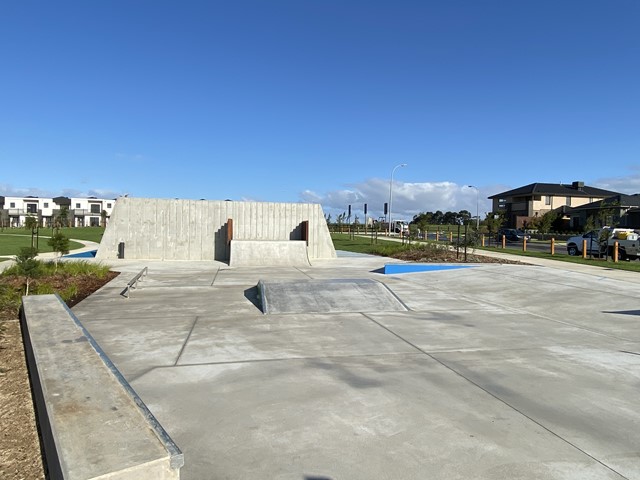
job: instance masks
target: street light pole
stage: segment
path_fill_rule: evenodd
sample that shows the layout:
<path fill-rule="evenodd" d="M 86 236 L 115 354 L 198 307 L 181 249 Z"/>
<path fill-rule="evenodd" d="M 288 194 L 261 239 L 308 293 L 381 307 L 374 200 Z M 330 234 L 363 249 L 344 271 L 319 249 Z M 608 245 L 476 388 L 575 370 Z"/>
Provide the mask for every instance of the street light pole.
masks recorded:
<path fill-rule="evenodd" d="M 399 164 L 397 165 L 392 169 L 390 182 L 389 197 L 389 214 L 388 231 L 389 237 L 391 234 L 392 212 L 392 195 L 393 177 L 395 170 L 398 168 L 408 166 L 406 165 L 408 164 L 404 163 L 403 164 Z"/>
<path fill-rule="evenodd" d="M 476 187 L 472 185 L 468 185 L 469 188 L 474 188 L 476 191 L 476 230 L 479 230 L 479 189 Z"/>

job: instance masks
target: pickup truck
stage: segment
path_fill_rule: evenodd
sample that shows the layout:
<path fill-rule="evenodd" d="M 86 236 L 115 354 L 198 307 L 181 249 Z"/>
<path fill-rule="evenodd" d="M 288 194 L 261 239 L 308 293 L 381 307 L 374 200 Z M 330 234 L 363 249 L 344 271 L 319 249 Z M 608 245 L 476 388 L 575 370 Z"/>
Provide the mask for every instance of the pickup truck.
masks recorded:
<path fill-rule="evenodd" d="M 638 259 L 640 256 L 640 244 L 638 232 L 632 229 L 604 227 L 600 230 L 596 230 L 585 233 L 584 235 L 571 237 L 567 241 L 567 254 L 574 256 L 582 254 L 583 239 L 587 241 L 587 253 L 592 255 L 601 256 L 607 254 L 613 257 L 614 244 L 618 241 L 618 256 L 619 260 L 631 259 Z"/>

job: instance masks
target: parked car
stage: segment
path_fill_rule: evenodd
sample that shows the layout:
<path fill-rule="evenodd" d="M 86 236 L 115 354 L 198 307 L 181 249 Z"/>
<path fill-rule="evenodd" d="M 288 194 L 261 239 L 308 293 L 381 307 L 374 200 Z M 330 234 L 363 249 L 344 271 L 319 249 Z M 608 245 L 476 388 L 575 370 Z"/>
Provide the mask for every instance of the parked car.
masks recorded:
<path fill-rule="evenodd" d="M 503 228 L 498 231 L 497 236 L 497 240 L 501 242 L 503 235 L 507 241 L 523 241 L 526 237 L 526 240 L 530 240 L 530 236 L 521 230 L 515 229 L 509 229 Z"/>
<path fill-rule="evenodd" d="M 571 256 L 575 256 L 582 255 L 583 240 L 586 240 L 587 244 L 587 254 L 599 256 L 601 248 L 599 239 L 600 235 L 600 231 L 593 230 L 582 235 L 571 237 L 567 240 L 567 253 Z"/>
<path fill-rule="evenodd" d="M 618 259 L 623 260 L 627 259 L 632 260 L 640 258 L 640 244 L 638 231 L 626 228 L 617 228 L 605 227 L 598 231 L 590 231 L 581 236 L 576 236 L 572 237 L 567 240 L 567 253 L 572 256 L 581 255 L 582 251 L 583 241 L 586 240 L 587 244 L 587 253 L 598 256 L 602 256 L 606 254 L 610 256 L 614 256 L 614 244 L 618 243 Z"/>

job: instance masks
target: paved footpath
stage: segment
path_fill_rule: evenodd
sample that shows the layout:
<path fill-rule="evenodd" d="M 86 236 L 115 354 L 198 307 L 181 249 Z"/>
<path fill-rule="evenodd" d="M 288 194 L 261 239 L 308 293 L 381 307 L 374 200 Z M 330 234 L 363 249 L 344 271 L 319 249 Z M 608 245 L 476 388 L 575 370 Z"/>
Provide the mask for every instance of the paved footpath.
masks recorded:
<path fill-rule="evenodd" d="M 387 258 L 350 256 L 317 263 L 307 268 L 232 268 L 216 262 L 113 262 L 122 274 L 103 289 L 72 308 L 184 452 L 183 479 L 296 479 L 300 480 L 441 479 L 640 479 L 640 410 L 637 403 L 640 380 L 640 305 L 637 275 L 566 264 L 509 265 L 485 264 L 470 268 L 386 276 L 379 273 Z M 260 280 L 298 282 L 297 291 L 311 301 L 315 293 L 298 285 L 309 279 L 372 279 L 383 283 L 409 310 L 369 312 L 365 296 L 349 295 L 323 313 L 262 314 L 256 287 Z M 127 281 L 147 265 L 150 273 L 127 300 L 119 295 Z"/>

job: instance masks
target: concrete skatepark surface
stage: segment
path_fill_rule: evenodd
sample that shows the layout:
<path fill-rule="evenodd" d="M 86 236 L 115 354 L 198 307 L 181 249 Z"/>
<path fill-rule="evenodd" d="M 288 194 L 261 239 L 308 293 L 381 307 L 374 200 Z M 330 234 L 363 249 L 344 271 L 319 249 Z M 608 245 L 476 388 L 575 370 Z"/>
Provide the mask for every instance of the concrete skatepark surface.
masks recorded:
<path fill-rule="evenodd" d="M 232 268 L 221 262 L 109 261 L 122 275 L 72 309 L 185 454 L 182 479 L 514 479 L 640 479 L 640 410 L 637 403 L 640 380 L 640 307 L 638 297 L 640 274 L 558 263 L 552 266 L 484 264 L 474 268 L 391 275 L 377 273 L 390 259 L 353 255 L 315 262 L 308 268 Z M 257 293 L 257 281 L 288 282 L 335 279 L 371 279 L 384 284 L 409 310 L 262 314 Z M 147 265 L 150 273 L 127 300 L 119 295 L 127 281 Z M 313 289 L 297 288 L 298 295 L 314 295 Z"/>

